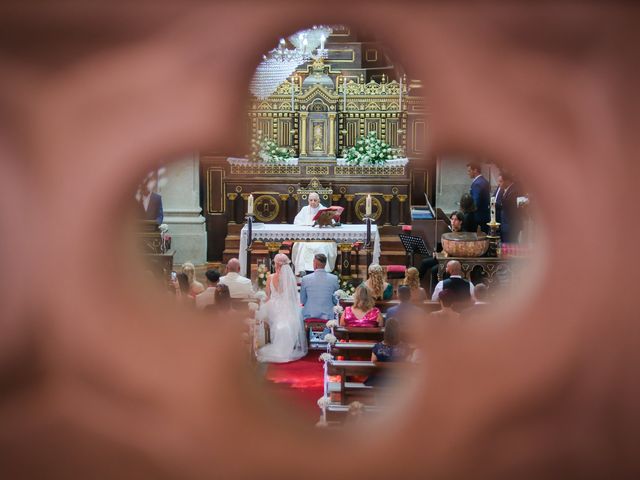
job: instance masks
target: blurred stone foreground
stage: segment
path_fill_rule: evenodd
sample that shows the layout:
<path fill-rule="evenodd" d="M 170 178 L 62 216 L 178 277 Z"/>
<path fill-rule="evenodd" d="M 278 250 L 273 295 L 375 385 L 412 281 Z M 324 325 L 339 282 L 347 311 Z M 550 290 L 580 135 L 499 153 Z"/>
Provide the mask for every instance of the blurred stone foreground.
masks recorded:
<path fill-rule="evenodd" d="M 639 167 L 640 10 L 631 3 L 557 2 L 552 4 L 453 2 L 305 2 L 139 2 L 127 5 L 110 2 L 3 2 L 0 6 L 0 232 L 3 285 L 0 295 L 0 473 L 1 479 L 56 478 L 391 478 L 639 478 L 640 384 L 640 363 L 636 239 L 640 237 L 635 204 Z M 544 230 L 538 277 L 532 281 L 528 299 L 484 323 L 422 339 L 429 367 L 400 414 L 370 432 L 304 430 L 291 413 L 268 402 L 252 380 L 231 318 L 212 325 L 197 318 L 185 319 L 134 281 L 128 252 L 117 247 L 124 211 L 137 178 L 151 167 L 188 150 L 242 151 L 247 83 L 262 51 L 272 47 L 282 33 L 318 23 L 344 23 L 376 32 L 424 85 L 432 113 L 431 144 L 433 151 L 466 151 L 515 165 L 536 195 Z"/>

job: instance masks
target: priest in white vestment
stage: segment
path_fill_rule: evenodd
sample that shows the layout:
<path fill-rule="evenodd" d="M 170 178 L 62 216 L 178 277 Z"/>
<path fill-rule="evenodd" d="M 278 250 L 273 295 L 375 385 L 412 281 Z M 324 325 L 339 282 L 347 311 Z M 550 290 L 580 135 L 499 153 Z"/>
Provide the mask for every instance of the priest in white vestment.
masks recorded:
<path fill-rule="evenodd" d="M 324 269 L 332 273 L 337 256 L 337 247 L 335 242 L 298 242 L 294 244 L 292 251 L 292 258 L 296 274 L 307 271 L 314 271 L 313 264 L 314 255 L 318 253 L 324 253 L 328 259 Z M 309 205 L 303 207 L 294 219 L 294 225 L 313 225 L 313 219 L 320 209 L 327 208 L 320 204 L 320 199 L 317 193 L 313 192 L 308 195 Z"/>

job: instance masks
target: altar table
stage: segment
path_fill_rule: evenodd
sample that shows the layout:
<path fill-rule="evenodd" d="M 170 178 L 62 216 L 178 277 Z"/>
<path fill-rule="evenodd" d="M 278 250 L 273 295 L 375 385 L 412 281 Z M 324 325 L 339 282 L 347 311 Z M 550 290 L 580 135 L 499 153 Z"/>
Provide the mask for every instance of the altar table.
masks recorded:
<path fill-rule="evenodd" d="M 321 228 L 308 226 L 284 224 L 266 224 L 252 223 L 252 240 L 265 242 L 304 241 L 333 241 L 339 244 L 353 244 L 357 242 L 366 243 L 366 224 L 350 224 L 333 227 L 327 227 Z M 247 247 L 248 228 L 246 224 L 241 230 L 239 256 L 241 267 L 241 275 L 247 276 Z M 371 242 L 373 246 L 372 263 L 378 263 L 380 256 L 380 239 L 377 226 L 371 224 Z"/>

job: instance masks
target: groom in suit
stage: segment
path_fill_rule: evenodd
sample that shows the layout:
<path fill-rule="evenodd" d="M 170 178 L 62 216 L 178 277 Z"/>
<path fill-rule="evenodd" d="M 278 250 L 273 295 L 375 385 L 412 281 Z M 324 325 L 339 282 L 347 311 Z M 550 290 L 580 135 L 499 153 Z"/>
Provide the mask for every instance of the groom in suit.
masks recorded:
<path fill-rule="evenodd" d="M 325 255 L 320 253 L 315 255 L 313 261 L 314 273 L 303 276 L 301 283 L 300 298 L 301 302 L 304 306 L 302 311 L 304 319 L 311 318 L 318 318 L 330 320 L 334 318 L 333 307 L 337 304 L 337 300 L 334 296 L 334 292 L 339 289 L 339 284 L 337 276 L 330 273 L 326 272 L 325 267 L 327 260 Z"/>

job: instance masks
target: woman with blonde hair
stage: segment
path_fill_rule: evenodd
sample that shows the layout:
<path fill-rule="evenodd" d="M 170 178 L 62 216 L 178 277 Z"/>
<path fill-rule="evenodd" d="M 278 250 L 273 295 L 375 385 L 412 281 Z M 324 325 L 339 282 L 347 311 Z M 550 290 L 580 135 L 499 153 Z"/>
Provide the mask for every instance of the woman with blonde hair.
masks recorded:
<path fill-rule="evenodd" d="M 427 299 L 426 291 L 420 286 L 419 271 L 416 267 L 411 267 L 406 270 L 405 277 L 402 284 L 409 287 L 411 291 L 411 296 L 410 301 L 414 302 L 417 301 L 419 302 Z"/>
<path fill-rule="evenodd" d="M 378 264 L 371 264 L 368 269 L 369 277 L 365 283 L 366 287 L 370 290 L 374 300 L 388 300 L 392 298 L 393 294 L 393 286 L 385 281 L 383 268 Z"/>
<path fill-rule="evenodd" d="M 257 359 L 261 362 L 283 363 L 300 359 L 307 354 L 307 344 L 296 280 L 287 255 L 280 253 L 274 256 L 275 274 L 267 276 L 266 292 L 269 300 L 261 306 L 256 315 L 257 319 L 269 324 L 270 329 L 271 343 L 264 346 L 257 351 Z"/>
<path fill-rule="evenodd" d="M 375 301 L 367 287 L 363 283 L 355 289 L 354 300 L 353 306 L 347 306 L 344 311 L 340 319 L 340 325 L 348 327 L 383 327 L 383 318 L 381 312 L 375 305 Z"/>
<path fill-rule="evenodd" d="M 195 278 L 195 267 L 192 262 L 187 262 L 182 265 L 182 273 L 186 275 L 188 280 L 189 286 L 189 294 L 194 297 L 205 290 L 205 288 L 202 283 L 198 282 Z"/>

